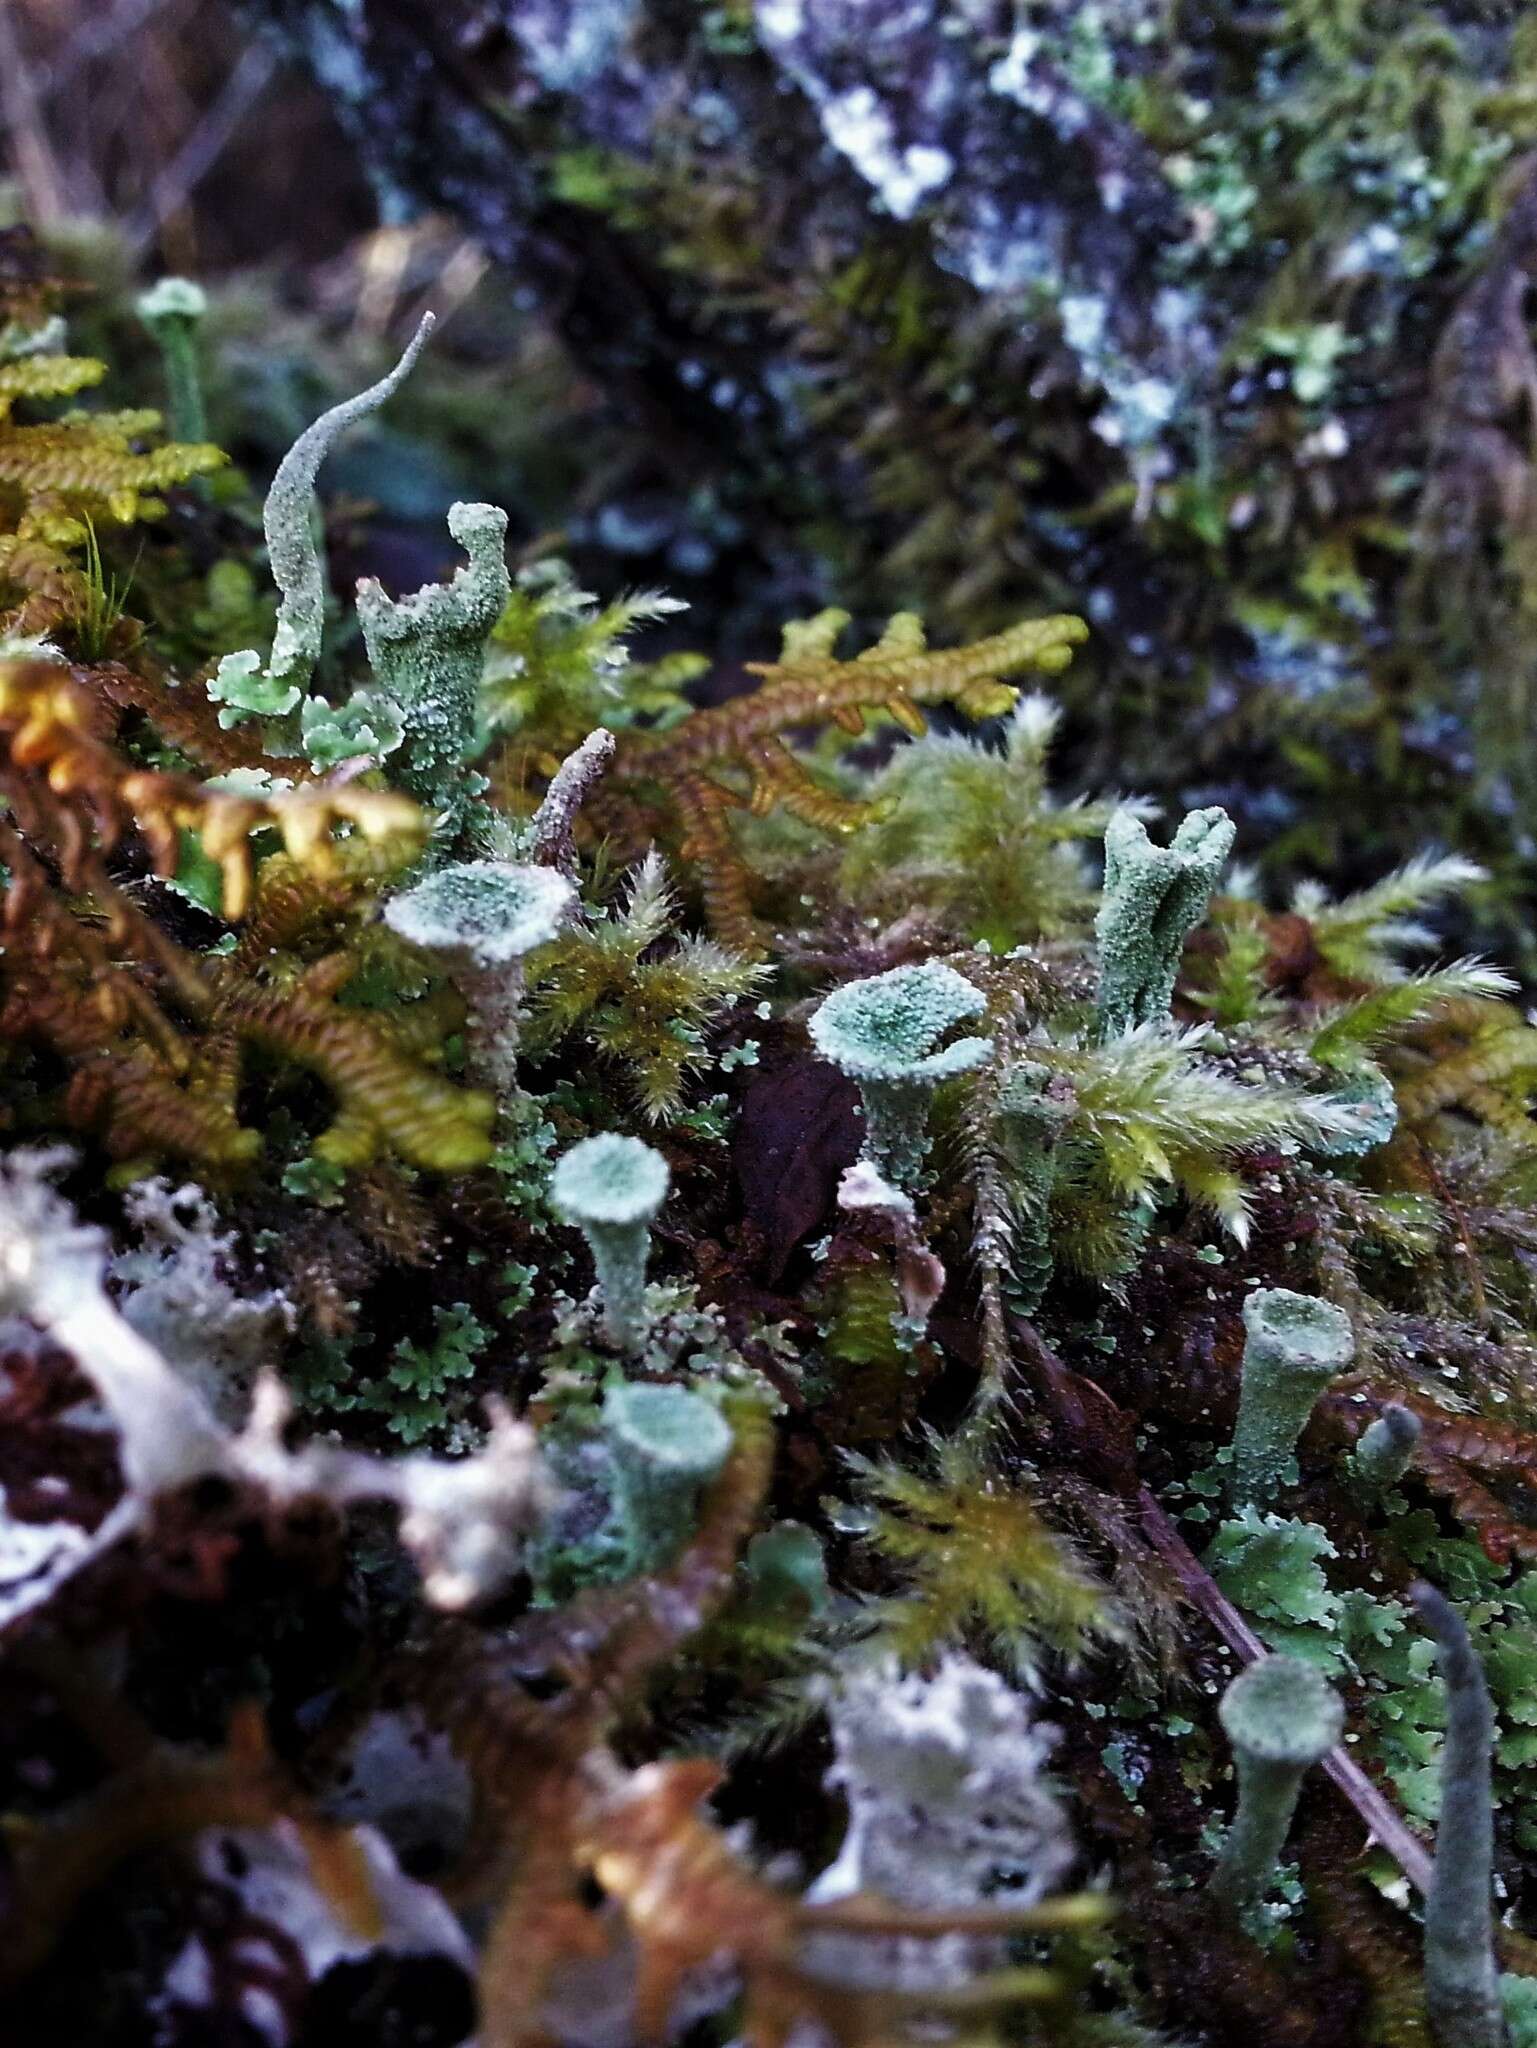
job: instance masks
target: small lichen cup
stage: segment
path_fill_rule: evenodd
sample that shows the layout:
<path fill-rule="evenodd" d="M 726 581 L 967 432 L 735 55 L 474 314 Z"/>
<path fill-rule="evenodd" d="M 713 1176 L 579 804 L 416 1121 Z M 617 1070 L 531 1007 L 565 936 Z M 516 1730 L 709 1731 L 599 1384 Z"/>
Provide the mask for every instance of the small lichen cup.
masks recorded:
<path fill-rule="evenodd" d="M 1407 1473 L 1421 1434 L 1421 1421 L 1411 1410 L 1398 1403 L 1389 1403 L 1357 1440 L 1351 1460 L 1353 1472 L 1369 1485 L 1383 1489 L 1395 1486 Z"/>
<path fill-rule="evenodd" d="M 1187 813 L 1167 848 L 1154 845 L 1137 813 L 1124 807 L 1113 815 L 1105 832 L 1104 894 L 1095 927 L 1100 949 L 1099 1034 L 1104 1041 L 1168 1017 L 1185 939 L 1202 918 L 1233 844 L 1236 828 L 1219 806 Z"/>
<path fill-rule="evenodd" d="M 617 1505 L 631 1558 L 639 1569 L 649 1569 L 671 1556 L 691 1532 L 698 1496 L 723 1466 L 733 1444 L 730 1426 L 712 1403 L 683 1387 L 670 1384 L 631 1384 L 610 1388 L 602 1409 L 603 1432 L 613 1458 L 618 1495 Z"/>
<path fill-rule="evenodd" d="M 1343 1728 L 1343 1704 L 1316 1667 L 1282 1655 L 1266 1655 L 1247 1667 L 1230 1685 L 1219 1706 L 1219 1718 L 1233 1748 L 1238 1784 L 1237 1811 L 1220 1853 L 1212 1881 L 1213 1890 L 1239 1908 L 1257 1901 L 1266 1890 L 1289 1831 L 1304 1775 L 1339 1743 Z"/>
<path fill-rule="evenodd" d="M 1289 1459 L 1320 1393 L 1352 1360 L 1355 1342 L 1348 1318 L 1336 1305 L 1286 1289 L 1261 1289 L 1248 1297 L 1243 1312 L 1246 1334 L 1238 1415 L 1232 1446 L 1232 1497 L 1236 1505 L 1264 1508 L 1279 1488 Z"/>
<path fill-rule="evenodd" d="M 442 867 L 386 903 L 385 924 L 408 942 L 443 956 L 469 1007 L 467 1038 L 470 1061 L 478 1076 L 503 1099 L 515 1091 L 525 956 L 556 936 L 577 901 L 573 885 L 556 868 L 482 859 Z"/>
<path fill-rule="evenodd" d="M 954 1024 L 985 1011 L 985 997 L 965 976 L 941 962 L 924 962 L 848 983 L 830 993 L 810 1019 L 809 1032 L 818 1052 L 858 1085 L 866 1121 L 863 1156 L 899 1188 L 916 1184 L 928 1149 L 927 1119 L 931 1094 L 943 1079 L 976 1068 L 992 1055 L 993 1040 L 973 1035 L 943 1045 L 943 1036 Z"/>
<path fill-rule="evenodd" d="M 649 1225 L 662 1206 L 670 1184 L 670 1172 L 663 1155 L 636 1138 L 608 1132 L 577 1143 L 556 1162 L 550 1188 L 552 1203 L 562 1219 L 582 1230 L 592 1254 L 603 1305 L 603 1329 L 610 1342 L 626 1354 L 640 1350 L 649 1326 L 645 1302 L 645 1275 L 649 1252 Z"/>

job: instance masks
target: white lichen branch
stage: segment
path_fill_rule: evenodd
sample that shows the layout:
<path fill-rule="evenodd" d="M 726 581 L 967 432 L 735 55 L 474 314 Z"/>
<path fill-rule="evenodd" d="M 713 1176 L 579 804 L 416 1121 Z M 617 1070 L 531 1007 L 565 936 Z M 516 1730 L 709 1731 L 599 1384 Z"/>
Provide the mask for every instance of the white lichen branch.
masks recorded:
<path fill-rule="evenodd" d="M 0 1163 L 0 1314 L 26 1318 L 75 1359 L 117 1427 L 126 1498 L 113 1523 L 124 1533 L 144 1519 L 156 1498 L 211 1474 L 252 1486 L 279 1506 L 320 1498 L 338 1507 L 366 1499 L 393 1501 L 399 1511 L 399 1537 L 418 1565 L 429 1602 L 457 1610 L 499 1591 L 517 1567 L 524 1541 L 546 1506 L 547 1491 L 533 1431 L 499 1404 L 491 1407 L 489 1440 L 475 1456 L 455 1461 L 420 1453 L 389 1460 L 317 1440 L 290 1450 L 284 1441 L 292 1403 L 281 1383 L 270 1374 L 258 1381 L 249 1420 L 238 1435 L 221 1425 L 201 1393 L 131 1326 L 105 1290 L 107 1247 L 103 1233 L 82 1223 L 51 1182 L 73 1159 L 67 1148 L 16 1151 Z"/>

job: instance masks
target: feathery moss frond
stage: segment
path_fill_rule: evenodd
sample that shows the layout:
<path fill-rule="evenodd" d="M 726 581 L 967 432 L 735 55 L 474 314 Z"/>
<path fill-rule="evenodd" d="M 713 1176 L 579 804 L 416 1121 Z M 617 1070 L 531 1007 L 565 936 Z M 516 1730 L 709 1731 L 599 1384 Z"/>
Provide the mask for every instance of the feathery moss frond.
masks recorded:
<path fill-rule="evenodd" d="M 1006 1478 L 986 1471 L 959 1443 L 932 1445 L 930 1472 L 855 1456 L 850 1461 L 875 1509 L 868 1541 L 903 1577 L 901 1593 L 874 1604 L 875 1643 L 909 1667 L 921 1664 L 946 1645 L 968 1637 L 982 1640 L 1015 1671 L 1027 1671 L 1044 1648 L 1070 1658 L 1120 1631 L 1113 1599 L 1067 1538 L 1049 1529 L 1023 1476 Z"/>
<path fill-rule="evenodd" d="M 1070 1138 L 1094 1148 L 1109 1184 L 1128 1203 L 1144 1202 L 1164 1188 L 1176 1188 L 1197 1205 L 1211 1209 L 1240 1241 L 1246 1236 L 1246 1201 L 1231 1161 L 1246 1149 L 1284 1139 L 1327 1141 L 1354 1134 L 1357 1118 L 1348 1105 L 1266 1079 L 1240 1079 L 1210 1059 L 1206 1026 L 1174 1034 L 1148 1026 L 1095 1047 L 1032 1044 L 1029 1056 L 1070 1079 L 1075 1096 Z"/>
<path fill-rule="evenodd" d="M 530 958 L 524 1045 L 531 1052 L 547 1051 L 580 1027 L 593 1047 L 626 1070 L 639 1107 L 651 1122 L 664 1121 L 678 1109 L 686 1079 L 710 1062 L 705 1032 L 730 1006 L 759 987 L 766 972 L 713 941 L 689 934 L 681 935 L 667 950 L 653 954 L 675 921 L 676 905 L 661 856 L 652 852 L 634 873 L 624 907 L 608 907 L 586 922 L 572 922 L 557 939 Z"/>
<path fill-rule="evenodd" d="M 1334 902 L 1318 883 L 1304 883 L 1295 891 L 1291 908 L 1309 921 L 1321 957 L 1337 975 L 1374 984 L 1401 979 L 1405 971 L 1397 957 L 1400 952 L 1435 944 L 1435 931 L 1415 915 L 1437 899 L 1460 891 L 1485 878 L 1483 870 L 1466 858 L 1425 854 L 1416 857 L 1379 882 Z"/>
<path fill-rule="evenodd" d="M 930 734 L 899 750 L 871 784 L 869 819 L 850 841 L 841 878 L 856 900 L 896 913 L 918 900 L 943 913 L 964 938 L 987 941 L 997 950 L 1088 925 L 1096 900 L 1082 843 L 1099 840 L 1114 809 L 1126 807 L 1123 799 L 1058 803 L 1047 784 L 1047 757 L 1061 714 L 1048 698 L 1035 692 L 1020 698 L 1009 721 L 1002 750 L 962 736 Z M 1153 816 L 1153 805 L 1133 804 L 1140 815 Z"/>
<path fill-rule="evenodd" d="M 1332 1012 L 1311 1042 L 1313 1057 L 1326 1064 L 1335 1064 L 1352 1053 L 1370 1050 L 1434 1015 L 1446 1006 L 1460 1002 L 1491 1003 L 1514 994 L 1517 984 L 1504 971 L 1470 957 L 1381 987 L 1366 996 Z"/>
<path fill-rule="evenodd" d="M 915 615 L 897 614 L 877 643 L 851 660 L 839 660 L 830 651 L 847 615 L 830 613 L 786 627 L 780 661 L 745 664 L 762 681 L 756 690 L 695 713 L 665 735 L 636 730 L 621 735 L 612 770 L 591 806 L 595 822 L 631 839 L 656 814 L 657 796 L 685 828 L 680 852 L 701 871 L 701 889 L 716 935 L 749 957 L 761 957 L 762 945 L 751 914 L 747 874 L 726 821 L 732 809 L 748 809 L 761 816 L 779 807 L 823 831 L 850 833 L 871 816 L 870 806 L 822 787 L 783 738 L 798 728 L 832 723 L 857 736 L 868 713 L 882 712 L 915 737 L 927 731 L 921 707 L 949 702 L 972 718 L 994 716 L 1012 707 L 1018 692 L 1002 679 L 1028 669 L 1058 674 L 1088 633 L 1082 621 L 1067 614 L 1029 620 L 969 646 L 930 651 Z"/>

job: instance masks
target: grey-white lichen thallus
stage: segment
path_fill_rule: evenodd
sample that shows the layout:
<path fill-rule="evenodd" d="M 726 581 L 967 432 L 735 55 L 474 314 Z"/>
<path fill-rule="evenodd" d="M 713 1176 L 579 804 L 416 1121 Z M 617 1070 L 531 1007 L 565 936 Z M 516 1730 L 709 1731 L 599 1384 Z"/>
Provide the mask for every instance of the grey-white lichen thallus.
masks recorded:
<path fill-rule="evenodd" d="M 683 1387 L 669 1384 L 627 1384 L 609 1389 L 602 1407 L 602 1432 L 612 1455 L 618 1494 L 617 1507 L 625 1532 L 628 1555 L 636 1569 L 647 1570 L 671 1557 L 691 1531 L 698 1495 L 722 1468 L 733 1443 L 730 1426 L 712 1403 Z"/>
<path fill-rule="evenodd" d="M 1305 1773 L 1341 1741 L 1344 1707 L 1317 1667 L 1283 1655 L 1265 1655 L 1247 1667 L 1230 1685 L 1219 1706 L 1219 1717 L 1233 1749 L 1238 1783 L 1237 1811 L 1219 1856 L 1212 1882 L 1214 1891 L 1240 1908 L 1258 1900 L 1266 1889 L 1287 1836 Z"/>
<path fill-rule="evenodd" d="M 992 1039 L 969 1036 L 944 1045 L 944 1034 L 957 1022 L 985 1011 L 985 997 L 960 973 L 943 963 L 930 961 L 851 982 L 831 992 L 810 1019 L 809 1033 L 819 1053 L 858 1084 L 866 1123 L 863 1154 L 881 1174 L 901 1188 L 914 1185 L 928 1149 L 927 1120 L 931 1093 L 943 1079 L 975 1068 L 992 1055 Z"/>
<path fill-rule="evenodd" d="M 1246 1332 L 1238 1414 L 1232 1446 L 1232 1498 L 1239 1506 L 1265 1507 L 1281 1483 L 1287 1462 L 1321 1392 L 1352 1360 L 1355 1342 L 1348 1317 L 1332 1303 L 1285 1289 L 1262 1289 L 1249 1296 L 1243 1311 Z"/>
<path fill-rule="evenodd" d="M 148 1512 L 154 1500 L 211 1473 L 248 1483 L 277 1505 L 325 1499 L 339 1508 L 363 1499 L 393 1501 L 399 1509 L 401 1539 L 421 1568 L 425 1593 L 434 1604 L 457 1609 L 500 1592 L 519 1565 L 524 1541 L 549 1506 L 534 1430 L 497 1405 L 487 1441 L 473 1456 L 445 1459 L 422 1453 L 386 1460 L 317 1438 L 290 1449 L 291 1398 L 274 1376 L 257 1381 L 248 1422 L 238 1435 L 222 1425 L 201 1394 L 126 1319 L 106 1288 L 106 1243 L 99 1230 L 83 1226 L 50 1182 L 73 1158 L 62 1150 L 22 1150 L 0 1158 L 0 1315 L 24 1315 L 74 1358 L 118 1430 L 118 1458 L 129 1490 L 98 1533 L 116 1540 Z"/>
<path fill-rule="evenodd" d="M 1168 848 L 1154 846 L 1139 816 L 1125 807 L 1114 813 L 1106 829 L 1103 897 L 1095 925 L 1100 957 L 1098 1032 L 1103 1041 L 1168 1016 L 1184 942 L 1203 916 L 1234 841 L 1235 827 L 1222 808 L 1214 807 L 1187 813 Z"/>
<path fill-rule="evenodd" d="M 470 1060 L 479 1078 L 502 1099 L 514 1093 L 525 955 L 555 937 L 577 901 L 572 883 L 553 867 L 484 860 L 449 864 L 389 900 L 383 912 L 386 924 L 408 942 L 442 955 L 469 1007 L 467 1038 Z"/>
<path fill-rule="evenodd" d="M 1493 1840 L 1491 1760 L 1496 1720 L 1484 1672 L 1461 1615 L 1438 1590 L 1421 1582 L 1410 1590 L 1419 1618 L 1435 1640 L 1447 1701 L 1447 1725 L 1441 1763 L 1441 1798 L 1431 1882 L 1425 1905 L 1424 1950 L 1426 2004 L 1435 2048 L 1504 2048 L 1506 2037 L 1494 1945 L 1491 1901 Z"/>
<path fill-rule="evenodd" d="M 553 1205 L 563 1220 L 581 1229 L 593 1256 L 602 1301 L 604 1330 L 610 1341 L 622 1351 L 633 1352 L 642 1346 L 649 1326 L 645 1302 L 645 1275 L 649 1252 L 649 1226 L 663 1204 L 670 1184 L 670 1171 L 662 1155 L 639 1139 L 608 1132 L 579 1142 L 563 1155 L 554 1168 L 550 1189 Z"/>

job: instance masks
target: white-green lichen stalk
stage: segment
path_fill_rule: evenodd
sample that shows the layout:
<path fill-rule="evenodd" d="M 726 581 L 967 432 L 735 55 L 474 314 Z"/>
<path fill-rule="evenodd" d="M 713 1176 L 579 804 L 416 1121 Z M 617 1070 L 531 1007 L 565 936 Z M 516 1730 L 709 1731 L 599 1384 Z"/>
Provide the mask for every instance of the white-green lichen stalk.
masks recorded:
<path fill-rule="evenodd" d="M 379 687 L 400 718 L 403 735 L 394 777 L 407 791 L 459 823 L 474 792 L 464 772 L 478 749 L 479 696 L 486 640 L 509 598 L 510 581 L 505 559 L 506 512 L 488 503 L 458 502 L 446 515 L 450 532 L 469 558 L 447 585 L 433 584 L 397 601 L 375 580 L 365 579 L 357 585 L 356 608 L 373 674 Z"/>
<path fill-rule="evenodd" d="M 928 1149 L 928 1112 L 933 1091 L 944 1079 L 976 1068 L 992 1055 L 993 1040 L 974 1036 L 943 1044 L 944 1034 L 958 1022 L 986 1011 L 985 997 L 962 974 L 941 962 L 925 962 L 845 984 L 831 993 L 812 1016 L 808 1031 L 819 1053 L 858 1085 L 865 1116 L 864 1155 L 883 1177 L 904 1189 L 917 1184 Z"/>
<path fill-rule="evenodd" d="M 207 424 L 196 347 L 196 336 L 207 312 L 207 296 L 199 285 L 186 278 L 171 276 L 162 278 L 138 297 L 135 310 L 158 344 L 167 381 L 169 426 L 174 439 L 197 444 L 207 439 Z"/>
<path fill-rule="evenodd" d="M 1355 1342 L 1348 1317 L 1334 1304 L 1285 1289 L 1261 1289 L 1247 1298 L 1243 1313 L 1246 1333 L 1238 1413 L 1232 1447 L 1232 1498 L 1237 1505 L 1264 1508 L 1281 1485 L 1286 1466 L 1320 1393 L 1352 1360 Z"/>
<path fill-rule="evenodd" d="M 1425 1905 L 1424 1950 L 1426 2005 L 1435 2048 L 1503 2048 L 1506 2041 L 1492 1915 L 1493 1835 L 1492 1759 L 1496 1726 L 1487 1680 L 1462 1617 L 1440 1591 L 1422 1582 L 1410 1590 L 1416 1613 L 1434 1639 L 1446 1692 L 1447 1720 L 1440 1775 L 1440 1809 L 1431 1882 Z"/>
<path fill-rule="evenodd" d="M 1212 1881 L 1213 1892 L 1240 1909 L 1262 1898 L 1288 1835 L 1304 1775 L 1339 1743 L 1343 1729 L 1343 1704 L 1316 1667 L 1287 1656 L 1266 1655 L 1247 1667 L 1231 1684 L 1220 1703 L 1219 1718 L 1233 1748 L 1238 1784 L 1237 1812 L 1222 1847 Z"/>
<path fill-rule="evenodd" d="M 555 938 L 578 901 L 572 883 L 554 867 L 482 859 L 443 866 L 388 902 L 384 911 L 385 923 L 404 940 L 441 957 L 469 1007 L 466 1036 L 470 1064 L 478 1079 L 504 1102 L 515 1093 L 526 955 Z"/>
<path fill-rule="evenodd" d="M 578 1143 L 558 1160 L 551 1179 L 551 1201 L 563 1220 L 581 1230 L 592 1253 L 602 1305 L 603 1329 L 609 1341 L 619 1350 L 632 1355 L 643 1347 L 649 1326 L 645 1297 L 645 1276 L 649 1253 L 649 1226 L 666 1199 L 671 1175 L 664 1156 L 639 1139 L 607 1132 Z"/>

